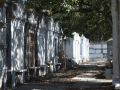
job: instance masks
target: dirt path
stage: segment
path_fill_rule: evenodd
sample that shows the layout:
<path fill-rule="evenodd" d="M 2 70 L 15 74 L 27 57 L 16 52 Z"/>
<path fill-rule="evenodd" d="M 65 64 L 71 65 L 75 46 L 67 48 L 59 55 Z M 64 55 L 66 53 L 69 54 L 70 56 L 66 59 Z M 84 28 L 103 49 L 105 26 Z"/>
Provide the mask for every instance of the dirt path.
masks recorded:
<path fill-rule="evenodd" d="M 43 76 L 35 78 L 28 82 L 24 84 L 19 86 L 12 90 L 115 90 L 114 87 L 113 85 L 112 87 L 112 80 L 106 80 L 103 74 L 104 74 L 104 68 L 105 70 L 104 63 L 105 62 L 95 62 L 97 63 L 91 61 L 90 62 L 84 63 L 83 63 L 80 65 L 75 66 L 72 68 L 68 69 L 64 71 L 59 71 L 54 73 L 48 74 L 42 77 Z"/>

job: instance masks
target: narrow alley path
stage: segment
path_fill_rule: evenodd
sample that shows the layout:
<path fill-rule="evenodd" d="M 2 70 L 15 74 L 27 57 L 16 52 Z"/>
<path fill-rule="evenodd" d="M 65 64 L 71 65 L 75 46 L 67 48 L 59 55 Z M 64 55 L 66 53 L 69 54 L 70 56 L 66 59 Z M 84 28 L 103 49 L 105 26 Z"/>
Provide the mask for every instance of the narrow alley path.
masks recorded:
<path fill-rule="evenodd" d="M 73 68 L 69 68 L 68 70 L 64 71 L 60 71 L 50 74 L 46 75 L 42 77 L 38 77 L 33 79 L 27 83 L 25 83 L 22 85 L 18 86 L 14 89 L 12 90 L 114 90 L 114 87 L 112 85 L 112 80 L 110 79 L 106 80 L 104 76 L 103 73 L 104 75 L 105 65 L 105 61 L 99 60 L 95 60 L 97 61 L 90 61 L 86 63 L 82 63 L 82 64 L 78 66 L 74 66 Z"/>

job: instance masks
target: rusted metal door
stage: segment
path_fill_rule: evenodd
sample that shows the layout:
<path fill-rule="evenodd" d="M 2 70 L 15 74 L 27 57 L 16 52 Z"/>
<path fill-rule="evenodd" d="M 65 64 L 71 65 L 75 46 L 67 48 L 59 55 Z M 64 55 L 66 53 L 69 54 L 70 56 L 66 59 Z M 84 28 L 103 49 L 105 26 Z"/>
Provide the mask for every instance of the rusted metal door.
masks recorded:
<path fill-rule="evenodd" d="M 27 78 L 29 81 L 30 77 L 32 77 L 36 75 L 36 69 L 35 65 L 36 67 L 35 62 L 35 31 L 34 30 L 30 30 L 30 28 L 26 34 L 27 35 L 26 38 L 26 42 L 25 40 L 26 44 L 25 48 L 26 47 L 25 49 L 26 53 L 25 58 L 26 56 L 25 60 L 25 64 L 27 69 Z"/>
<path fill-rule="evenodd" d="M 34 37 L 35 39 L 34 30 L 33 33 L 29 33 L 28 37 L 27 38 L 27 42 L 26 46 L 27 44 L 26 48 L 27 56 L 26 58 L 28 62 L 27 61 L 28 67 L 35 67 L 35 42 Z"/>

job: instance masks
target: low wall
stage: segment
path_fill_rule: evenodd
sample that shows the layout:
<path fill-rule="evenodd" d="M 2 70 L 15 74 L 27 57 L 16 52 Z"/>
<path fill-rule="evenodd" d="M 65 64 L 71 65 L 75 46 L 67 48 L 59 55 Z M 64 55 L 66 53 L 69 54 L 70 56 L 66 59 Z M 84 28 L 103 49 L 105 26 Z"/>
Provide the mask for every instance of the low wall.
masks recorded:
<path fill-rule="evenodd" d="M 89 56 L 90 54 L 90 60 L 101 59 L 106 60 L 107 58 L 107 44 L 105 43 L 90 43 Z"/>

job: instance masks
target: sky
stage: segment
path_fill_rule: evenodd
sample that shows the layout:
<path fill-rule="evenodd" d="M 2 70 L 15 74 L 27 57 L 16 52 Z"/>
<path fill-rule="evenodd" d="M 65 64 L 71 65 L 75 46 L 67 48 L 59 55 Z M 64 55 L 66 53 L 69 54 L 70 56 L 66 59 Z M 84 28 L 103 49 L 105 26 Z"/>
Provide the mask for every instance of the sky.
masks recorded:
<path fill-rule="evenodd" d="M 23 2 L 28 0 L 22 0 Z"/>

